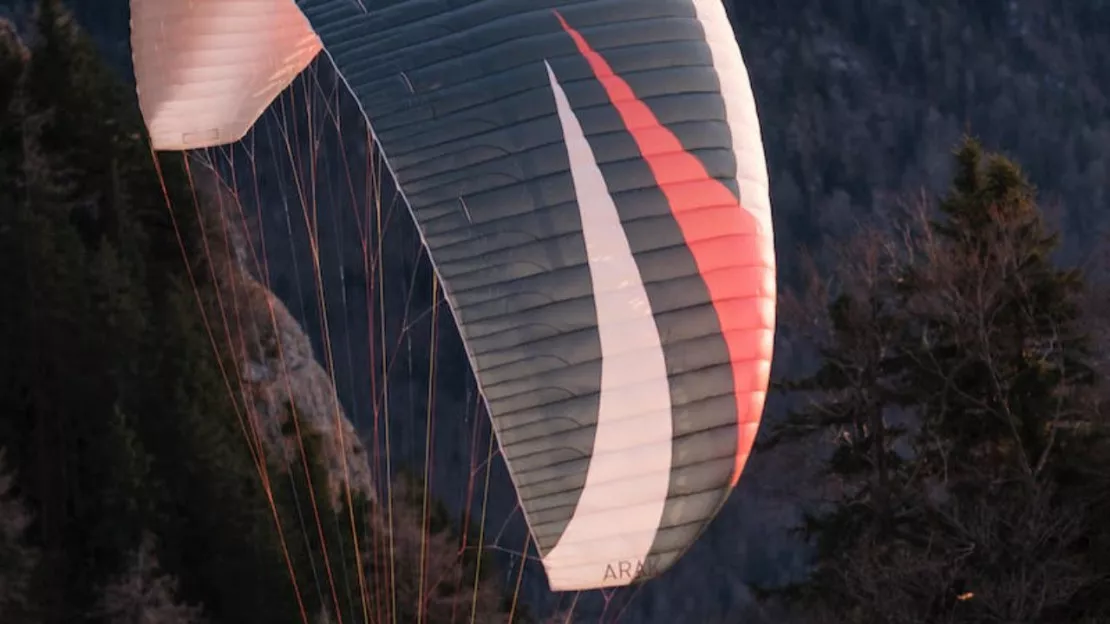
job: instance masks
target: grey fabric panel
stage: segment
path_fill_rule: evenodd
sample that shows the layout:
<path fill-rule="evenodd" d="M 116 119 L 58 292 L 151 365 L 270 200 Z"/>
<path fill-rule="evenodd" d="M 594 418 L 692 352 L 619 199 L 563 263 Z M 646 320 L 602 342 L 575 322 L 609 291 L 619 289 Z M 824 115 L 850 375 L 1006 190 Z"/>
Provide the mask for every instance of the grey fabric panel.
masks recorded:
<path fill-rule="evenodd" d="M 544 62 L 552 65 L 584 128 L 618 208 L 648 292 L 664 345 L 675 413 L 674 467 L 664 523 L 653 557 L 669 566 L 674 552 L 708 519 L 707 490 L 717 502 L 731 472 L 736 410 L 727 353 L 706 288 L 669 207 L 614 107 L 552 12 L 556 8 L 581 32 L 710 173 L 735 191 L 735 163 L 710 55 L 689 0 L 483 0 L 400 0 L 367 2 L 365 13 L 354 0 L 297 0 L 361 105 L 426 241 L 487 400 L 501 446 L 542 554 L 553 547 L 577 503 L 592 450 L 600 381 L 600 352 L 589 272 L 569 167 Z"/>
<path fill-rule="evenodd" d="M 674 465 L 671 478 L 672 494 L 665 506 L 661 524 L 662 528 L 675 527 L 689 523 L 689 518 L 696 518 L 697 530 L 719 507 L 721 498 L 719 489 L 702 490 L 700 484 L 711 471 L 722 468 L 720 462 L 714 463 L 710 458 L 733 460 L 736 441 L 730 441 L 713 431 L 703 431 L 676 439 Z M 532 531 L 538 542 L 542 543 L 561 534 L 574 511 L 571 505 L 564 505 L 530 513 Z M 686 475 L 684 482 L 692 492 L 688 494 L 675 491 L 675 477 L 678 473 Z M 573 453 L 562 449 L 555 449 L 549 452 L 559 457 L 573 457 Z M 525 464 L 529 457 L 518 460 Z M 700 475 L 697 470 L 698 466 L 702 469 Z M 724 479 L 729 478 L 726 471 Z M 533 504 L 538 498 L 532 498 Z"/>

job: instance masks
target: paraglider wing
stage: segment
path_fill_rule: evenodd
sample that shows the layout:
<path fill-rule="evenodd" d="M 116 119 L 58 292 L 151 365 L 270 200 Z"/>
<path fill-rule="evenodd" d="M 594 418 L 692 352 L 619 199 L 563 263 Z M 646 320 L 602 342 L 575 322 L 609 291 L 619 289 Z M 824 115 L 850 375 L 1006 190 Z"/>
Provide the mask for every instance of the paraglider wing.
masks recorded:
<path fill-rule="evenodd" d="M 292 0 L 131 0 L 131 43 L 139 104 L 156 150 L 183 150 L 215 146 L 240 140 L 267 107 L 319 53 L 320 42 Z"/>
<path fill-rule="evenodd" d="M 571 590 L 623 585 L 655 576 L 672 565 L 709 523 L 737 482 L 755 438 L 769 376 L 775 316 L 775 266 L 766 170 L 760 130 L 747 73 L 721 0 L 374 0 L 295 0 L 300 10 L 359 104 L 422 236 L 463 339 L 524 513 L 553 590 Z M 173 138 L 218 126 L 217 140 L 232 140 L 263 98 L 229 97 L 189 124 L 161 111 L 185 108 L 196 96 L 151 96 L 150 74 L 139 80 L 147 122 L 167 146 L 194 147 L 205 141 Z M 212 45 L 212 33 L 229 34 L 231 26 L 210 21 L 175 44 L 190 50 Z M 309 55 L 303 37 L 288 36 L 292 47 L 271 90 Z M 276 35 L 253 32 L 244 49 L 280 45 Z M 210 94 L 197 71 L 183 73 L 196 93 Z M 137 60 L 153 63 L 164 51 L 137 46 Z M 286 0 L 262 3 L 281 13 Z"/>
<path fill-rule="evenodd" d="M 754 101 L 738 46 L 720 0 L 510 0 L 475 2 L 296 0 L 358 100 L 421 232 L 459 326 L 523 509 L 554 590 L 623 585 L 664 571 L 693 542 L 727 497 L 747 458 L 761 414 L 770 365 L 774 320 L 774 259 L 766 169 Z"/>

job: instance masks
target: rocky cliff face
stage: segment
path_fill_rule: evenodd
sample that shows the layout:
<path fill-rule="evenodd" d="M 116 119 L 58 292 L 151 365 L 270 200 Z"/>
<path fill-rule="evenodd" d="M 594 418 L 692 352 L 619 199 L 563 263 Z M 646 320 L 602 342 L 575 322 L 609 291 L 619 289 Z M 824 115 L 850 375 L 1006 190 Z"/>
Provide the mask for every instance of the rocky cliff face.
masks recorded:
<path fill-rule="evenodd" d="M 367 452 L 358 432 L 348 418 L 340 402 L 331 378 L 317 359 L 308 336 L 280 299 L 245 270 L 240 269 L 239 296 L 245 300 L 243 324 L 246 346 L 242 367 L 245 394 L 259 425 L 259 430 L 269 450 L 282 453 L 287 462 L 300 462 L 299 449 L 294 432 L 299 431 L 302 436 L 319 436 L 325 445 L 320 459 L 325 463 L 333 504 L 345 500 L 345 484 L 349 484 L 351 492 L 374 498 Z"/>
<path fill-rule="evenodd" d="M 206 251 L 216 264 L 222 314 L 228 325 L 228 334 L 239 369 L 237 379 L 248 416 L 273 459 L 292 465 L 301 463 L 302 440 L 315 438 L 323 444 L 318 460 L 324 464 L 333 505 L 346 501 L 347 485 L 352 495 L 360 494 L 372 500 L 375 496 L 368 453 L 361 435 L 346 413 L 333 380 L 303 326 L 260 276 L 264 260 L 257 242 L 251 238 L 242 204 L 222 178 L 216 175 L 204 155 L 193 155 L 194 188 L 209 214 L 207 218 L 210 236 Z"/>

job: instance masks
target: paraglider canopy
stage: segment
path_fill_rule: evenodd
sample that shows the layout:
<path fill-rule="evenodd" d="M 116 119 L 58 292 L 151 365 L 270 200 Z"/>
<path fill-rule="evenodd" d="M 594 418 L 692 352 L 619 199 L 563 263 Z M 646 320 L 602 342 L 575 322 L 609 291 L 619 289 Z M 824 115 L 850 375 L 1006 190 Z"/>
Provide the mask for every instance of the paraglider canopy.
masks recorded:
<path fill-rule="evenodd" d="M 769 376 L 775 317 L 775 265 L 766 167 L 755 105 L 741 53 L 720 0 L 577 1 L 489 0 L 479 3 L 386 2 L 370 9 L 348 0 L 132 0 L 134 56 L 140 103 L 156 149 L 192 149 L 239 140 L 272 99 L 323 49 L 358 102 L 421 233 L 466 347 L 500 446 L 553 590 L 617 586 L 652 577 L 670 567 L 706 527 L 739 479 L 756 434 Z"/>

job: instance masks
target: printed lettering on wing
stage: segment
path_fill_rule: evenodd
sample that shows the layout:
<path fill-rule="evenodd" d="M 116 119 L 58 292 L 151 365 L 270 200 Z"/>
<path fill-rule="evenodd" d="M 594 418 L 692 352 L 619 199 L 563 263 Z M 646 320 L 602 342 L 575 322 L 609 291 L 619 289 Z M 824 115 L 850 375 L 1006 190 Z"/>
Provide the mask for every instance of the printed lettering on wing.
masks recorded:
<path fill-rule="evenodd" d="M 641 559 L 634 560 L 620 560 L 611 562 L 606 565 L 603 580 L 631 580 L 642 577 L 652 576 L 655 572 L 655 564 L 650 561 L 645 561 Z"/>

